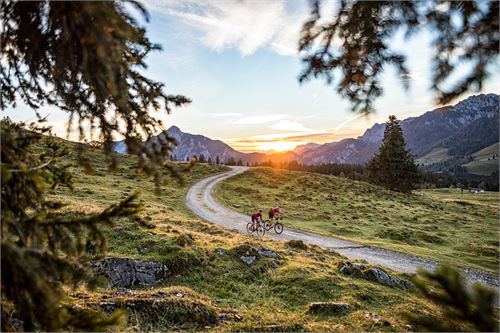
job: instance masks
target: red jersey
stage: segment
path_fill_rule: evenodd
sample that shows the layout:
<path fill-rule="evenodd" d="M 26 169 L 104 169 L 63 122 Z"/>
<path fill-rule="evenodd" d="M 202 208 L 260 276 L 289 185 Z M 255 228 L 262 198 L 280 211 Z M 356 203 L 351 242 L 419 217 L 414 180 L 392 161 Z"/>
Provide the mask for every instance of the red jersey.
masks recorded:
<path fill-rule="evenodd" d="M 269 211 L 269 217 L 272 218 L 278 213 L 279 215 L 279 208 L 271 208 Z"/>
<path fill-rule="evenodd" d="M 251 215 L 252 222 L 258 221 L 262 219 L 262 215 L 259 211 L 258 213 L 255 213 Z"/>

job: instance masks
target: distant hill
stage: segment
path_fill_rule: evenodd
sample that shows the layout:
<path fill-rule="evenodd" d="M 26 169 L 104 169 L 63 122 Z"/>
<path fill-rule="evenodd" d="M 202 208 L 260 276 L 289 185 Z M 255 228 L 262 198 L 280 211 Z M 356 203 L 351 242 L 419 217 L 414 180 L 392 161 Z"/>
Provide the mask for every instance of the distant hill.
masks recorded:
<path fill-rule="evenodd" d="M 448 106 L 430 111 L 418 117 L 413 117 L 400 121 L 408 148 L 414 156 L 422 162 L 430 161 L 424 157 L 428 154 L 435 154 L 438 149 L 441 153 L 440 158 L 445 160 L 453 157 L 467 155 L 498 142 L 499 132 L 499 94 L 484 94 L 470 97 L 454 106 Z M 300 161 L 307 164 L 334 163 L 366 163 L 377 151 L 382 141 L 385 124 L 375 124 L 362 135 L 356 139 L 345 139 L 338 142 L 328 143 L 303 152 L 300 156 Z"/>
<path fill-rule="evenodd" d="M 239 152 L 220 140 L 214 140 L 202 135 L 191 134 L 182 131 L 176 126 L 171 126 L 167 131 L 169 135 L 176 140 L 177 145 L 172 154 L 173 159 L 179 161 L 184 161 L 189 160 L 193 157 L 198 157 L 202 155 L 207 159 L 209 158 L 214 161 L 218 157 L 221 162 L 226 163 L 232 158 L 236 161 L 241 160 L 244 164 L 248 163 L 263 162 L 269 160 L 278 161 L 298 159 L 298 155 L 293 152 L 276 153 L 272 154 L 258 153 L 247 153 Z M 123 140 L 115 144 L 115 151 L 119 153 L 126 153 L 126 146 Z M 157 136 L 149 140 L 153 142 L 165 134 L 161 133 Z"/>
<path fill-rule="evenodd" d="M 408 118 L 401 121 L 401 126 L 406 139 L 407 147 L 416 158 L 418 162 L 424 165 L 440 164 L 431 170 L 436 171 L 442 166 L 447 168 L 454 165 L 445 161 L 453 160 L 461 165 L 469 162 L 473 159 L 472 154 L 498 142 L 499 132 L 499 94 L 480 94 L 466 99 L 453 106 L 447 106 L 427 112 L 420 116 Z M 197 135 L 183 132 L 176 126 L 171 127 L 166 131 L 179 143 L 173 152 L 173 159 L 183 161 L 202 154 L 205 158 L 215 160 L 218 155 L 221 162 L 228 162 L 231 158 L 237 161 L 241 159 L 244 164 L 271 160 L 275 162 L 294 160 L 307 164 L 337 163 L 342 164 L 363 164 L 370 160 L 377 151 L 382 141 L 385 125 L 376 123 L 361 136 L 324 144 L 310 143 L 296 147 L 293 151 L 269 154 L 261 153 L 247 153 L 239 152 L 220 140 L 214 140 L 202 135 Z M 115 151 L 125 154 L 126 148 L 124 141 L 116 142 Z"/>

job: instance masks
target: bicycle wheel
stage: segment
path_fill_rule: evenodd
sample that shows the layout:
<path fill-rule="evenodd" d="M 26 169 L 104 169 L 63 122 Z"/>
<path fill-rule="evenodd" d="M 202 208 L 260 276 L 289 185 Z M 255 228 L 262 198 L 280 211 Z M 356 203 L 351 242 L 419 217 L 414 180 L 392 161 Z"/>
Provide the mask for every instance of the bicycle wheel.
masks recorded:
<path fill-rule="evenodd" d="M 262 225 L 259 224 L 256 228 L 255 230 L 258 236 L 264 236 L 266 230 L 265 229 Z"/>
<path fill-rule="evenodd" d="M 281 234 L 283 231 L 283 225 L 281 223 L 277 222 L 276 224 L 275 222 L 274 228 L 274 232 L 275 230 L 276 234 Z"/>
<path fill-rule="evenodd" d="M 247 224 L 246 229 L 249 234 L 253 233 L 255 230 L 255 228 L 254 223 L 250 222 L 248 223 Z"/>

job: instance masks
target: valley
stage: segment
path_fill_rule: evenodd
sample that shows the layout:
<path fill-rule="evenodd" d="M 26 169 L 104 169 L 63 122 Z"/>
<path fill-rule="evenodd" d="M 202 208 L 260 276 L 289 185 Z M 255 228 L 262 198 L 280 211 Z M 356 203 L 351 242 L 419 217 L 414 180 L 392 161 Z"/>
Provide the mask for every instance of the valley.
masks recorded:
<path fill-rule="evenodd" d="M 408 195 L 392 192 L 371 184 L 337 177 L 264 168 L 251 168 L 246 172 L 235 176 L 224 181 L 217 192 L 218 197 L 223 204 L 247 215 L 255 208 L 263 209 L 265 214 L 270 206 L 279 205 L 285 218 L 284 222 L 285 226 L 329 236 L 334 236 L 368 245 L 380 247 L 451 263 L 463 267 L 471 267 L 492 272 L 498 274 L 498 204 L 499 196 L 498 192 L 489 192 L 485 194 L 460 193 L 460 190 L 424 190 Z M 470 234 L 477 235 L 471 240 Z"/>
<path fill-rule="evenodd" d="M 167 279 L 152 286 L 137 286 L 129 288 L 101 288 L 93 291 L 81 288 L 65 300 L 76 307 L 112 306 L 128 310 L 128 321 L 120 329 L 141 330 L 266 331 L 328 330 L 345 331 L 390 330 L 403 331 L 408 323 L 403 314 L 418 309 L 438 318 L 442 315 L 436 307 L 412 291 L 357 277 L 342 274 L 338 269 L 348 260 L 334 251 L 310 245 L 252 237 L 207 222 L 194 215 L 183 203 L 190 184 L 228 169 L 223 166 L 198 164 L 189 172 L 182 173 L 186 184 L 180 187 L 175 180 L 169 177 L 160 194 L 155 193 L 154 183 L 136 174 L 133 169 L 133 157 L 118 156 L 119 168 L 116 172 L 106 171 L 103 154 L 96 150 L 89 150 L 89 158 L 98 167 L 94 175 L 85 174 L 82 168 L 74 166 L 75 191 L 60 188 L 53 190 L 50 195 L 68 205 L 60 210 L 61 214 L 87 214 L 99 211 L 138 190 L 144 207 L 138 218 L 122 218 L 117 220 L 114 227 L 107 231 L 108 249 L 107 257 L 130 258 L 164 263 L 172 274 Z M 350 305 L 348 311 L 316 313 L 309 310 L 310 302 L 336 302 Z M 262 247 L 278 255 L 277 260 L 256 253 Z M 239 258 L 246 255 L 256 255 L 256 261 L 247 265 Z M 408 276 L 383 269 L 395 277 L 407 279 Z M 74 163 L 77 159 L 75 151 L 67 162 Z M 129 308 L 131 303 L 145 304 L 139 308 Z M 187 164 L 177 163 L 179 169 Z"/>

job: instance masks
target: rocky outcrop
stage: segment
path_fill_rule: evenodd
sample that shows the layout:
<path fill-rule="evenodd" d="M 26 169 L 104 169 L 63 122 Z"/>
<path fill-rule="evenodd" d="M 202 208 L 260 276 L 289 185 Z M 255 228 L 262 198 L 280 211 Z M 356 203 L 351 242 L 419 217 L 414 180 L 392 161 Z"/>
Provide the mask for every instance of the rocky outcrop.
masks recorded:
<path fill-rule="evenodd" d="M 404 289 L 413 289 L 414 285 L 409 281 L 402 279 L 397 278 L 389 274 L 380 268 L 368 267 L 362 264 L 358 263 L 344 262 L 339 266 L 339 270 L 342 274 L 347 275 L 363 278 L 374 281 L 391 286 L 398 287 Z"/>
<path fill-rule="evenodd" d="M 152 291 L 134 291 L 130 290 L 110 291 L 106 291 L 102 294 L 98 294 L 88 298 L 74 297 L 76 303 L 73 307 L 78 307 L 98 309 L 111 313 L 117 310 L 127 310 L 129 314 L 128 318 L 129 322 L 139 331 L 173 331 L 173 328 L 191 330 L 194 328 L 202 329 L 208 326 L 216 326 L 219 322 L 219 315 L 218 310 L 207 297 L 196 293 L 187 288 L 171 287 Z"/>
<path fill-rule="evenodd" d="M 257 257 L 255 256 L 240 256 L 240 260 L 241 260 L 248 265 L 250 265 L 255 261 Z"/>
<path fill-rule="evenodd" d="M 113 287 L 128 288 L 138 285 L 153 285 L 167 278 L 171 273 L 165 264 L 159 262 L 122 258 L 110 257 L 98 262 L 93 263 L 92 265 L 96 274 L 105 276 Z"/>

